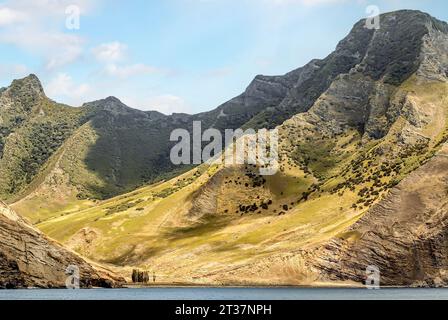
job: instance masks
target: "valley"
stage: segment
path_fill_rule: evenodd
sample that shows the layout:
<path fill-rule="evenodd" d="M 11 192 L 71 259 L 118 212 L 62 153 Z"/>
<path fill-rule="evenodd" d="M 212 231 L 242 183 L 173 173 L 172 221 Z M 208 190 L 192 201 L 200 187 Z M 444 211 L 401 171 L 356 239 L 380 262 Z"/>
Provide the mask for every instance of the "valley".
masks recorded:
<path fill-rule="evenodd" d="M 448 183 L 446 178 L 448 146 L 448 24 L 419 11 L 404 10 L 381 15 L 382 27 L 378 30 L 365 29 L 365 20 L 356 23 L 350 33 L 326 59 L 316 60 L 283 76 L 257 76 L 243 94 L 209 112 L 195 115 L 175 114 L 170 116 L 132 109 L 113 97 L 85 104 L 78 108 L 60 105 L 47 98 L 36 76 L 14 81 L 10 87 L 0 91 L 1 130 L 0 195 L 12 209 L 47 236 L 92 262 L 129 280 L 135 268 L 157 275 L 156 285 L 179 284 L 217 286 L 245 285 L 358 286 L 364 282 L 366 266 L 375 265 L 381 270 L 383 284 L 390 286 L 448 286 L 448 238 L 446 202 Z M 202 129 L 215 128 L 222 133 L 225 129 L 276 128 L 279 133 L 279 170 L 273 175 L 261 175 L 257 165 L 224 163 L 216 159 L 199 165 L 175 165 L 169 161 L 171 147 L 176 144 L 168 138 L 173 129 L 183 129 L 192 134 L 194 121 L 201 121 Z"/>

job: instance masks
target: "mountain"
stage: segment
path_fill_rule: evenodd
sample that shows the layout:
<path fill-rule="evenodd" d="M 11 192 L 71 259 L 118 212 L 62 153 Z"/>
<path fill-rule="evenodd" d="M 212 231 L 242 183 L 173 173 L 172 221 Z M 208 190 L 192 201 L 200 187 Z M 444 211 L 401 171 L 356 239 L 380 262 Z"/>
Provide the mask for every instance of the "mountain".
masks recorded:
<path fill-rule="evenodd" d="M 169 160 L 169 152 L 174 144 L 168 140 L 173 129 L 180 128 L 191 130 L 193 121 L 201 121 L 203 130 L 212 127 L 222 131 L 226 129 L 275 127 L 294 114 L 307 110 L 337 75 L 346 72 L 359 61 L 358 55 L 363 54 L 365 40 L 356 43 L 349 40 L 356 34 L 358 39 L 367 39 L 368 29 L 355 28 L 349 37 L 341 42 L 335 52 L 323 60 L 314 60 L 305 66 L 281 76 L 257 76 L 242 94 L 211 111 L 195 115 L 177 114 L 166 116 L 156 112 L 145 112 L 129 108 L 114 97 L 84 104 L 81 108 L 74 108 L 56 103 L 47 98 L 35 74 L 15 82 L 0 93 L 0 103 L 4 120 L 0 118 L 0 150 L 3 163 L 0 163 L 0 196 L 11 203 L 30 195 L 37 201 L 28 201 L 30 206 L 51 200 L 40 197 L 55 187 L 46 179 L 51 173 L 58 186 L 64 180 L 64 192 L 59 192 L 60 200 L 54 203 L 53 209 L 66 205 L 76 199 L 104 199 L 168 177 L 172 177 L 192 167 L 188 166 L 182 168 L 172 166 Z"/>
<path fill-rule="evenodd" d="M 78 267 L 80 272 L 79 277 L 81 287 L 112 287 L 120 284 L 124 280 L 112 274 L 112 272 L 96 269 L 75 254 L 64 249 L 60 245 L 44 236 L 38 231 L 29 225 L 13 211 L 7 207 L 4 203 L 0 202 L 0 258 L 0 288 L 26 288 L 31 287 L 54 288 L 65 287 L 68 275 L 66 273 L 67 268 L 74 265 Z"/>
<path fill-rule="evenodd" d="M 129 108 L 114 97 L 84 104 L 81 108 L 73 108 L 55 103 L 47 98 L 37 77 L 33 75 L 21 80 L 17 80 L 0 94 L 0 103 L 4 120 L 0 119 L 0 150 L 2 157 L 0 164 L 0 196 L 12 204 L 26 197 L 22 204 L 28 208 L 35 207 L 37 203 L 51 203 L 39 219 L 48 218 L 48 212 L 66 207 L 76 199 L 85 200 L 106 199 L 149 183 L 172 177 L 191 168 L 191 166 L 180 167 L 171 165 L 169 153 L 174 143 L 169 141 L 170 132 L 177 128 L 192 130 L 192 121 L 201 121 L 203 130 L 212 127 L 222 131 L 226 129 L 275 127 L 294 114 L 308 110 L 316 99 L 325 91 L 336 76 L 349 70 L 362 58 L 371 30 L 355 26 L 350 35 L 339 44 L 335 52 L 323 60 L 314 60 L 305 66 L 282 76 L 257 76 L 250 84 L 244 93 L 211 111 L 195 115 L 176 114 L 168 116 L 153 112 L 145 112 Z M 46 197 L 50 190 L 56 193 L 57 199 Z"/>
<path fill-rule="evenodd" d="M 169 138 L 174 129 L 183 128 L 192 132 L 192 121 L 201 121 L 203 129 L 213 127 L 221 130 L 238 128 L 251 119 L 260 111 L 278 104 L 301 75 L 302 68 L 280 77 L 257 76 L 243 94 L 211 111 L 195 115 L 175 114 L 168 116 L 153 111 L 145 112 L 130 108 L 114 97 L 88 103 L 77 109 L 56 103 L 47 98 L 37 77 L 33 75 L 14 82 L 0 93 L 0 197 L 14 204 L 15 209 L 22 213 L 37 208 L 38 214 L 31 217 L 34 222 L 52 216 L 52 212 L 71 207 L 74 202 L 80 202 L 75 207 L 87 205 L 98 199 L 105 199 L 134 189 L 145 184 L 172 177 L 193 167 L 189 166 L 180 167 L 172 165 L 169 159 L 170 150 L 174 144 Z"/>
<path fill-rule="evenodd" d="M 92 260 L 115 265 L 127 275 L 135 266 L 156 271 L 161 283 L 290 285 L 344 282 L 357 285 L 365 279 L 367 266 L 379 267 L 384 285 L 429 286 L 448 285 L 447 237 L 445 201 L 447 186 L 444 178 L 448 131 L 448 24 L 419 11 L 403 10 L 380 15 L 381 28 L 377 30 L 366 29 L 364 20 L 356 23 L 348 35 L 327 58 L 313 61 L 301 68 L 279 77 L 257 76 L 244 93 L 212 111 L 196 115 L 177 115 L 167 116 L 130 109 L 114 98 L 86 104 L 80 109 L 79 124 L 73 132 L 68 125 L 66 140 L 48 159 L 25 189 L 31 192 L 18 193 L 13 208 L 35 222 L 44 233 Z M 277 128 L 279 132 L 279 171 L 273 176 L 260 176 L 256 166 L 248 165 L 225 166 L 216 162 L 204 164 L 194 168 L 172 166 L 167 160 L 172 145 L 167 141 L 172 128 L 190 128 L 194 120 L 203 120 L 203 128 Z M 146 145 L 152 150 L 146 154 L 141 145 Z M 148 185 L 132 190 L 148 180 Z M 11 87 L 2 93 L 2 97 L 9 94 Z M 60 204 L 54 205 L 60 194 Z M 95 198 L 109 198 L 98 202 Z"/>
<path fill-rule="evenodd" d="M 30 183 L 53 152 L 55 152 L 80 124 L 82 120 L 80 110 L 57 104 L 46 98 L 41 85 L 36 76 L 32 75 L 24 79 L 13 81 L 10 87 L 3 90 L 0 97 L 1 112 L 0 117 L 0 187 L 2 198 L 6 198 L 21 191 L 23 187 Z"/>

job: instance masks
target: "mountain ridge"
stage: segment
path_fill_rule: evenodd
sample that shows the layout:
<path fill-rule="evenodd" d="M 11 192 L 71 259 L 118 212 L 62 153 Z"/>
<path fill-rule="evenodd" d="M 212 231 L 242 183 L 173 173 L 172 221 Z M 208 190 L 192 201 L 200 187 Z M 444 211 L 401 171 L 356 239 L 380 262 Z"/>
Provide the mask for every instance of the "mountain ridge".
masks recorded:
<path fill-rule="evenodd" d="M 122 172 L 123 168 L 116 168 L 117 164 L 109 163 L 106 172 L 96 167 L 88 168 L 90 172 L 100 170 L 100 179 L 105 188 L 90 187 L 82 181 L 80 194 L 92 198 L 102 198 L 112 196 L 150 182 L 158 180 L 166 173 L 177 169 L 159 165 L 168 161 L 169 150 L 172 145 L 169 141 L 169 132 L 175 128 L 182 128 L 192 131 L 191 125 L 192 121 L 202 121 L 204 129 L 214 127 L 220 130 L 239 128 L 272 128 L 298 113 L 307 111 L 314 103 L 329 87 L 339 74 L 345 74 L 359 64 L 360 71 L 377 78 L 385 71 L 393 75 L 399 71 L 386 70 L 382 66 L 377 70 L 368 66 L 380 64 L 375 60 L 378 50 L 388 46 L 381 45 L 381 33 L 364 28 L 365 20 L 360 20 L 353 28 L 348 36 L 339 43 L 335 51 L 323 60 L 313 60 L 303 67 L 280 76 L 257 76 L 242 94 L 219 106 L 214 110 L 194 115 L 177 115 L 167 116 L 152 112 L 145 112 L 129 108 L 116 98 L 112 97 L 84 104 L 83 107 L 87 109 L 86 113 L 93 117 L 102 110 L 121 116 L 126 114 L 133 118 L 161 121 L 164 128 L 155 126 L 162 134 L 152 133 L 151 141 L 163 140 L 164 144 L 151 152 L 156 156 L 151 161 L 139 160 L 140 166 L 133 174 L 132 182 L 121 182 L 113 179 L 117 171 Z M 384 34 L 390 34 L 394 24 L 411 25 L 424 35 L 428 29 L 427 24 L 435 25 L 439 29 L 446 31 L 446 25 L 426 14 L 416 11 L 401 11 L 382 15 Z M 382 123 L 374 123 L 371 134 L 378 136 L 382 134 Z M 404 36 L 413 37 L 416 32 L 399 31 L 396 36 L 397 40 Z M 139 177 L 139 172 L 143 171 L 142 166 L 153 168 L 152 173 Z M 100 115 L 93 131 L 102 130 L 100 121 L 107 121 Z M 404 78 L 413 70 L 413 65 L 408 65 L 403 73 Z M 391 60 L 395 54 L 401 54 L 401 50 L 391 49 Z M 112 136 L 105 140 L 105 144 L 113 143 Z M 130 146 L 134 143 L 131 138 L 125 143 Z M 400 43 L 407 43 L 408 38 L 404 38 Z M 378 34 L 374 42 L 373 34 Z M 97 155 L 92 155 L 95 163 Z M 121 155 L 107 156 L 111 158 Z M 377 43 L 372 49 L 372 43 Z M 389 85 L 386 78 L 385 85 Z M 396 19 L 397 15 L 402 18 Z"/>
<path fill-rule="evenodd" d="M 41 194 L 31 193 L 27 199 L 18 202 L 12 207 L 34 222 L 47 234 L 88 258 L 113 264 L 129 274 L 130 268 L 150 266 L 161 274 L 161 283 L 226 284 L 306 284 L 331 281 L 361 282 L 367 265 L 378 265 L 388 285 L 448 285 L 448 266 L 442 252 L 447 252 L 446 231 L 442 199 L 446 190 L 443 155 L 448 139 L 448 26 L 422 12 L 405 10 L 380 15 L 381 29 L 375 30 L 365 29 L 365 19 L 357 23 L 349 34 L 327 58 L 314 61 L 281 77 L 257 76 L 243 94 L 207 113 L 169 118 L 166 122 L 147 120 L 148 114 L 123 108 L 115 98 L 95 103 L 106 104 L 103 110 L 77 128 L 45 165 L 50 169 L 38 178 L 50 180 L 39 184 Z M 279 129 L 279 171 L 273 176 L 260 176 L 252 165 L 228 166 L 210 162 L 193 168 L 186 167 L 161 181 L 136 189 L 137 183 L 124 194 L 122 186 L 136 180 L 133 174 L 143 174 L 152 158 L 146 158 L 136 151 L 130 142 L 137 141 L 139 146 L 150 140 L 151 156 L 159 155 L 157 166 L 151 166 L 151 175 L 157 167 L 165 174 L 174 168 L 166 165 L 168 144 L 155 145 L 174 128 L 190 129 L 191 121 L 203 120 L 203 128 L 263 127 Z M 95 201 L 88 192 L 67 205 L 66 198 L 72 187 L 91 184 L 90 188 L 102 188 L 105 181 L 113 188 L 104 201 Z M 42 196 L 57 198 L 64 181 L 69 191 L 60 195 L 62 205 L 50 208 Z M 413 197 L 420 199 L 410 214 L 406 214 L 407 202 Z M 47 208 L 34 210 L 44 202 Z M 427 194 L 433 186 L 434 197 Z M 425 173 L 429 176 L 419 185 Z M 86 190 L 76 190 L 75 195 Z"/>

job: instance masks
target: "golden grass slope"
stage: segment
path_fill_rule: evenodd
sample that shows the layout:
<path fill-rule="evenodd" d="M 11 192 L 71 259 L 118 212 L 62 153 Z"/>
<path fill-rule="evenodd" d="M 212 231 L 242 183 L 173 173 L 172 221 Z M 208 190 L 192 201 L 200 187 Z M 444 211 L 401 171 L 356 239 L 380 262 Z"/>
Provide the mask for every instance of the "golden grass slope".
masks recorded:
<path fill-rule="evenodd" d="M 261 177 L 256 174 L 257 170 L 250 166 L 227 167 L 205 164 L 174 179 L 142 188 L 130 193 L 78 210 L 72 210 L 79 205 L 93 205 L 75 201 L 69 209 L 41 214 L 46 219 L 37 226 L 48 235 L 93 260 L 118 266 L 127 276 L 131 267 L 137 266 L 156 272 L 158 283 L 236 284 L 308 284 L 319 280 L 299 259 L 301 252 L 317 247 L 336 237 L 345 237 L 357 242 L 357 235 L 346 232 L 363 214 L 387 195 L 389 191 L 411 172 L 430 159 L 447 139 L 447 84 L 439 82 L 423 82 L 413 77 L 395 91 L 395 98 L 406 96 L 406 103 L 402 105 L 401 115 L 384 138 L 374 141 L 351 127 L 336 134 L 323 123 L 314 122 L 312 112 L 297 115 L 279 127 L 281 139 L 281 169 L 275 176 Z M 31 211 L 31 206 L 19 203 L 15 207 L 30 218 L 40 214 Z"/>

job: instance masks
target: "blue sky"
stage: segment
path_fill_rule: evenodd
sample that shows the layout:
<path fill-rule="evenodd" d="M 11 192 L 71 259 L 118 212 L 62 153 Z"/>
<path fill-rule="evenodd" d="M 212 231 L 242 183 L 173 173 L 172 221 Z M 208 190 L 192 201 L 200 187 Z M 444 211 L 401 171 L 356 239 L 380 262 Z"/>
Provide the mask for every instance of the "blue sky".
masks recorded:
<path fill-rule="evenodd" d="M 242 92 L 256 74 L 283 74 L 303 65 L 313 58 L 323 58 L 331 52 L 356 21 L 367 16 L 366 7 L 374 4 L 383 12 L 399 9 L 421 9 L 443 20 L 448 21 L 448 2 L 444 0 L 395 0 L 381 1 L 347 0 L 133 0 L 18 0 L 0 1 L 0 86 L 6 86 L 14 79 L 34 72 L 39 76 L 49 97 L 58 101 L 77 106 L 85 102 L 113 95 L 129 105 L 144 110 L 158 110 L 168 114 L 175 112 L 194 113 L 209 110 Z M 73 4 L 80 9 L 80 28 L 73 30 L 66 28 L 67 7 Z"/>

